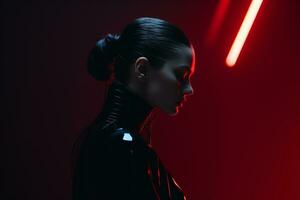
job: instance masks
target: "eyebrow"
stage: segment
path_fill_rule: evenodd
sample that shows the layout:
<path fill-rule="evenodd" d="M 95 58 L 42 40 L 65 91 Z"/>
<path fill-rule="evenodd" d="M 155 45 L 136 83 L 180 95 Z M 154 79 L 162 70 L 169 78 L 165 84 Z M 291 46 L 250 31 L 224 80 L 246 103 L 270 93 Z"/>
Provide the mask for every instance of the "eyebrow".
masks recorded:
<path fill-rule="evenodd" d="M 180 70 L 183 69 L 188 69 L 186 70 L 191 71 L 189 66 L 185 65 L 180 65 L 182 66 L 178 66 Z"/>

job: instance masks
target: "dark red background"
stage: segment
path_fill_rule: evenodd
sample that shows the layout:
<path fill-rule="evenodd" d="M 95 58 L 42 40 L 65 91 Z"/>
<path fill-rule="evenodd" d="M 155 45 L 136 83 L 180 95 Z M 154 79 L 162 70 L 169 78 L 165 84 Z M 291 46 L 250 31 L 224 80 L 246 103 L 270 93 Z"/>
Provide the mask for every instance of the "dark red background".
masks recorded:
<path fill-rule="evenodd" d="M 195 95 L 191 96 L 177 117 L 169 117 L 162 113 L 157 118 L 154 124 L 153 144 L 166 166 L 186 193 L 187 199 L 198 200 L 291 200 L 300 199 L 300 146 L 300 78 L 299 1 L 265 0 L 263 4 L 237 63 L 233 69 L 225 66 L 225 58 L 227 53 L 249 5 L 251 0 L 232 1 L 215 45 L 211 46 L 204 43 L 218 0 L 192 1 L 115 1 L 14 1 L 7 0 L 1 2 L 1 81 L 2 85 L 1 116 L 2 125 L 1 136 L 1 178 L 2 184 L 1 199 L 36 200 L 70 199 L 70 165 L 72 144 L 84 126 L 91 122 L 100 110 L 103 103 L 104 85 L 93 80 L 88 74 L 85 67 L 87 54 L 98 38 L 107 33 L 119 33 L 126 24 L 135 18 L 145 16 L 160 17 L 176 24 L 184 30 L 194 45 L 196 52 L 196 73 L 192 79 Z"/>

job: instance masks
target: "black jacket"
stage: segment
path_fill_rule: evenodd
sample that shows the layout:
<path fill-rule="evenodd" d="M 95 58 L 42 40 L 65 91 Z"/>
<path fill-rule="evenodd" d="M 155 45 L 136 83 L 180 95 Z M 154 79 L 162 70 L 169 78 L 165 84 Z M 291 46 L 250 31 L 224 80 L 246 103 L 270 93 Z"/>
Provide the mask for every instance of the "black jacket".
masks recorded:
<path fill-rule="evenodd" d="M 106 100 L 101 112 L 93 123 L 86 128 L 81 139 L 73 175 L 73 200 L 115 200 L 119 199 L 130 200 L 181 200 L 185 199 L 184 194 L 173 178 L 163 165 L 157 154 L 151 146 L 147 144 L 140 134 L 141 130 L 145 127 L 149 120 L 153 108 L 141 98 L 132 92 L 124 85 L 117 81 L 113 81 L 109 88 Z"/>

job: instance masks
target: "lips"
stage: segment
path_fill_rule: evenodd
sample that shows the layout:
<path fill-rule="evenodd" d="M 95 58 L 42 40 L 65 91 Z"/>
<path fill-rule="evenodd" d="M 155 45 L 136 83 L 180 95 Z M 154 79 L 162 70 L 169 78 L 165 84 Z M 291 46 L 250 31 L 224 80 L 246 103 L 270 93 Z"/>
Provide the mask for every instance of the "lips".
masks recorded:
<path fill-rule="evenodd" d="M 184 101 L 185 100 L 181 100 L 177 102 L 177 106 L 178 105 L 182 106 Z"/>
<path fill-rule="evenodd" d="M 178 105 L 182 106 L 184 104 L 182 103 L 186 101 L 186 97 L 185 96 L 177 102 L 177 106 Z"/>

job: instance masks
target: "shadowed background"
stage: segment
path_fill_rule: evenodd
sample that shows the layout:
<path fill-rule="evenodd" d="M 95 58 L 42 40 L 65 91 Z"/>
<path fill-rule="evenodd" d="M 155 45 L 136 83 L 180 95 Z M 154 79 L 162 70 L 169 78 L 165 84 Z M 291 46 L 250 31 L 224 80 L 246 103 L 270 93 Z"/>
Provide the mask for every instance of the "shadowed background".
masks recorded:
<path fill-rule="evenodd" d="M 60 199 L 67 200 L 71 197 L 71 172 L 70 168 L 72 144 L 84 126 L 90 123 L 101 110 L 104 96 L 104 84 L 93 80 L 86 70 L 86 57 L 96 41 L 108 33 L 118 33 L 135 18 L 144 16 L 157 17 L 170 21 L 183 29 L 195 47 L 196 55 L 196 71 L 192 79 L 194 95 L 190 97 L 176 117 L 170 117 L 161 112 L 154 123 L 152 140 L 154 146 L 164 163 L 184 191 L 188 199 L 197 200 L 205 199 L 214 200 L 285 200 L 300 199 L 299 189 L 300 183 L 300 146 L 300 105 L 299 18 L 299 2 L 278 0 L 273 1 L 265 0 L 259 12 L 236 65 L 229 69 L 225 64 L 225 59 L 249 5 L 251 0 L 232 1 L 217 33 L 214 43 L 206 43 L 206 39 L 219 0 L 187 1 L 72 1 L 6 1 L 1 2 L 1 167 L 1 199 L 36 200 Z"/>

